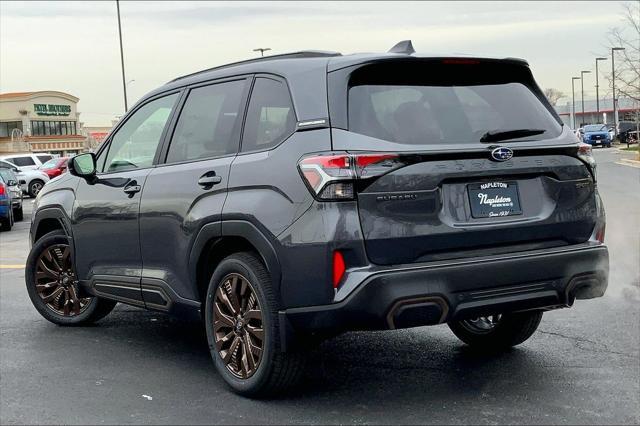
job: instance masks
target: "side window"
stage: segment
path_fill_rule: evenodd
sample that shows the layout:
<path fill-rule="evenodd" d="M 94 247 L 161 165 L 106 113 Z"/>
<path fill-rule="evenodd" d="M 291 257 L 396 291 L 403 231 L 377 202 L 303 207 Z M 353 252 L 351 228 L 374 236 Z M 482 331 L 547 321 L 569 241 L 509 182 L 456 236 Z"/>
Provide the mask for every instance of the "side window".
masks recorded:
<path fill-rule="evenodd" d="M 8 158 L 7 160 L 15 164 L 16 166 L 21 167 L 28 166 L 32 166 L 36 165 L 34 161 L 31 157 L 15 157 L 13 158 Z"/>
<path fill-rule="evenodd" d="M 112 137 L 102 172 L 114 172 L 149 167 L 153 164 L 153 160 L 163 131 L 179 94 L 174 94 L 151 101 L 136 111 Z"/>
<path fill-rule="evenodd" d="M 257 78 L 253 88 L 249 105 L 242 142 L 242 152 L 268 149 L 277 145 L 286 139 L 295 131 L 296 119 L 288 89 L 284 83 L 268 78 Z"/>
<path fill-rule="evenodd" d="M 43 164 L 52 159 L 52 156 L 46 155 L 37 155 L 37 157 Z"/>
<path fill-rule="evenodd" d="M 186 161 L 221 156 L 237 152 L 238 144 L 238 137 L 236 132 L 243 92 L 247 80 L 238 80 L 192 89 L 189 94 L 179 117 L 169 148 L 167 156 L 167 163 Z"/>

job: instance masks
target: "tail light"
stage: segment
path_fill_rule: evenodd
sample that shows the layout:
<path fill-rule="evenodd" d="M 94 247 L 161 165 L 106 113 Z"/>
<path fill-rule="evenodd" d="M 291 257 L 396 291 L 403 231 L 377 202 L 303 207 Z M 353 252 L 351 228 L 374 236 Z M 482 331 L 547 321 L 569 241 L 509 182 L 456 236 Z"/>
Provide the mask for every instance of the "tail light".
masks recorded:
<path fill-rule="evenodd" d="M 5 195 L 6 192 L 4 183 L 0 183 L 0 195 Z"/>
<path fill-rule="evenodd" d="M 601 243 L 604 243 L 605 238 L 605 234 L 606 226 L 604 223 L 597 231 L 595 235 L 596 240 Z"/>
<path fill-rule="evenodd" d="M 400 160 L 398 154 L 386 153 L 348 154 L 344 153 L 330 153 L 309 156 L 301 159 L 298 166 L 307 186 L 316 197 L 322 200 L 352 200 L 355 195 L 354 184 L 356 180 L 373 178 L 383 175 L 404 165 Z"/>
<path fill-rule="evenodd" d="M 597 179 L 597 172 L 596 174 L 597 165 L 592 153 L 592 146 L 588 144 L 584 143 L 578 143 L 578 150 L 577 154 L 578 158 L 582 160 L 587 166 L 591 172 L 595 182 Z"/>

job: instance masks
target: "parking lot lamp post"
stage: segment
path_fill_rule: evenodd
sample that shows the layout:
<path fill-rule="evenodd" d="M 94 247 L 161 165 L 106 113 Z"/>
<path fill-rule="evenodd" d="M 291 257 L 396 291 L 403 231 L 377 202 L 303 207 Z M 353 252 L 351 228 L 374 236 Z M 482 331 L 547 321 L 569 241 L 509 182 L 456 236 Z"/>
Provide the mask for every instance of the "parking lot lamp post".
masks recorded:
<path fill-rule="evenodd" d="M 267 47 L 268 48 L 257 48 L 252 50 L 255 52 L 260 52 L 262 57 L 264 56 L 264 52 L 266 51 L 270 51 L 272 49 Z"/>
<path fill-rule="evenodd" d="M 585 118 L 584 101 L 584 74 L 592 72 L 590 71 L 581 71 L 581 95 L 582 111 L 582 115 L 583 125 L 585 124 L 584 122 Z"/>
<path fill-rule="evenodd" d="M 612 89 L 613 107 L 614 129 L 614 139 L 617 139 L 618 133 L 617 125 L 618 127 L 617 112 L 616 96 L 615 87 L 615 51 L 621 51 L 626 49 L 622 47 L 611 47 L 612 70 L 612 74 L 611 78 L 612 82 Z"/>
<path fill-rule="evenodd" d="M 124 101 L 125 113 L 128 109 L 127 96 L 127 85 L 125 76 L 125 72 L 123 52 L 122 37 L 121 24 L 120 15 L 119 0 L 116 0 L 117 11 L 118 27 L 119 38 L 120 50 L 121 62 L 122 78 L 124 97 Z"/>
<path fill-rule="evenodd" d="M 598 115 L 599 113 L 599 87 L 598 66 L 598 62 L 601 61 L 609 59 L 605 57 L 598 57 L 596 58 L 595 59 L 595 78 L 596 82 L 595 86 L 596 92 L 596 108 Z"/>
<path fill-rule="evenodd" d="M 572 77 L 572 108 L 573 126 L 573 130 L 577 130 L 576 124 L 575 107 L 575 93 L 574 82 L 575 80 L 579 80 L 582 78 L 578 77 Z"/>

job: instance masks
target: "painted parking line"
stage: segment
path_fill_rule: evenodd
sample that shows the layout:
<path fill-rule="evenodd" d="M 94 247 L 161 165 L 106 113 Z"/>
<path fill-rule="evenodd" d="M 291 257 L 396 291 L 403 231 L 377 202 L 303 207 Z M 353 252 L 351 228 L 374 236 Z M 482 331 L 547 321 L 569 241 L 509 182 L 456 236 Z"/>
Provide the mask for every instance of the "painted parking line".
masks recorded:
<path fill-rule="evenodd" d="M 5 264 L 7 265 L 0 264 L 0 269 L 24 269 L 25 267 L 25 265 L 17 264 Z"/>

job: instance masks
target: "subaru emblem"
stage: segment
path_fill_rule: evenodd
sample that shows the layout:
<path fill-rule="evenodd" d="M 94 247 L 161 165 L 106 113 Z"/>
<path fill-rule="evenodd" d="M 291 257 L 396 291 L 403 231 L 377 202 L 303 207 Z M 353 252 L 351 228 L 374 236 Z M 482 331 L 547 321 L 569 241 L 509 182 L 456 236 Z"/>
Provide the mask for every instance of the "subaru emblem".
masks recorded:
<path fill-rule="evenodd" d="M 493 149 L 491 152 L 491 156 L 493 160 L 498 161 L 506 161 L 512 158 L 513 156 L 513 152 L 511 149 L 504 147 L 500 147 Z"/>

